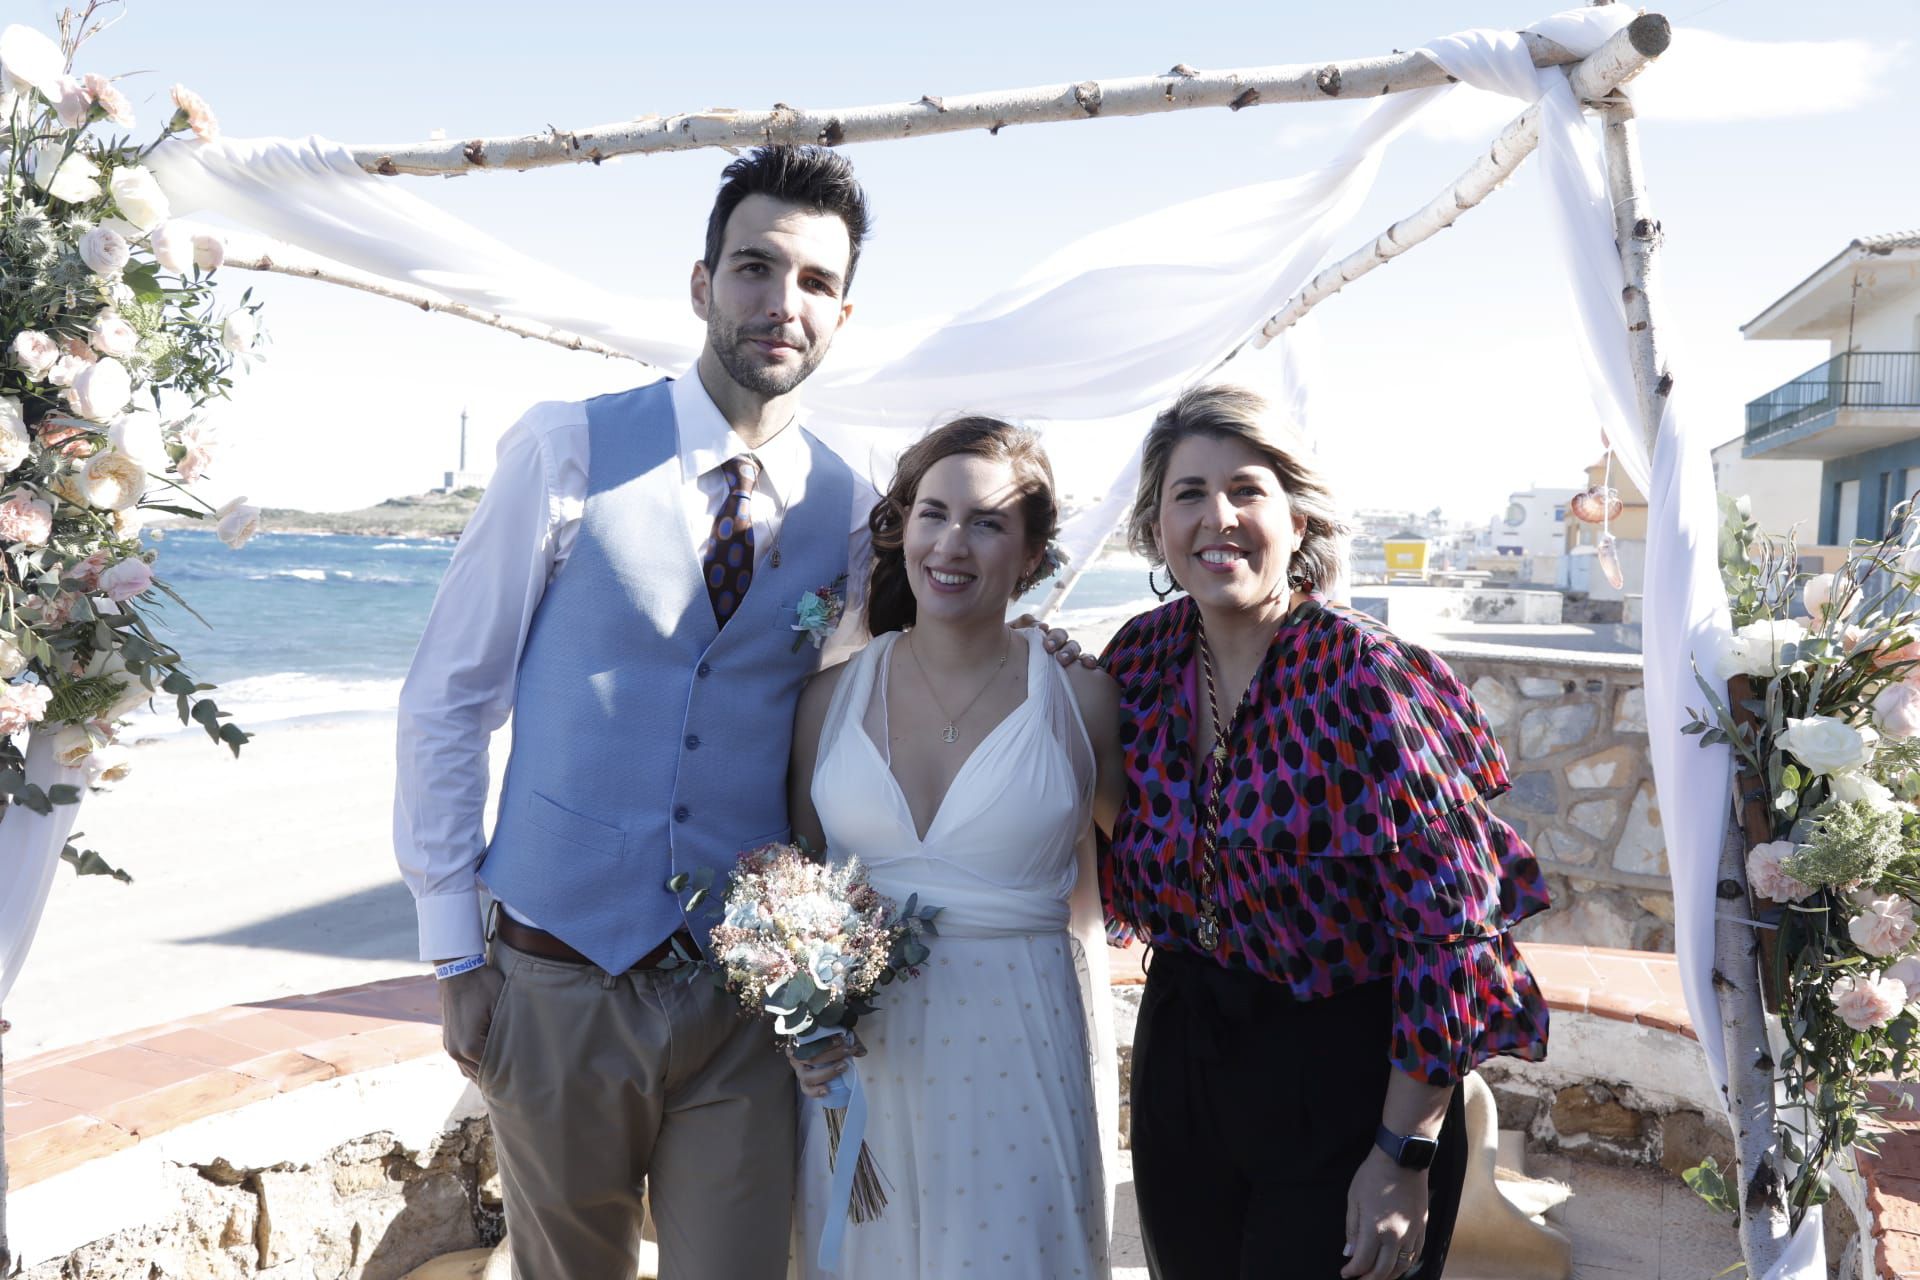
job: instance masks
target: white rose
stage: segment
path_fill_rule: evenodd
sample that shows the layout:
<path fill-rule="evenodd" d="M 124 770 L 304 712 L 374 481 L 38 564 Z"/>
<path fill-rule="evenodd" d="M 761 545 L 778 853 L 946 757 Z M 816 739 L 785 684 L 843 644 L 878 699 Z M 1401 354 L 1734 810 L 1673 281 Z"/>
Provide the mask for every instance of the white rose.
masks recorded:
<path fill-rule="evenodd" d="M 65 767 L 75 767 L 95 750 L 94 743 L 89 731 L 80 725 L 65 725 L 55 735 L 53 741 L 53 751 L 56 762 Z"/>
<path fill-rule="evenodd" d="M 74 411 L 80 416 L 96 422 L 109 422 L 125 410 L 132 398 L 133 391 L 130 375 L 118 360 L 102 359 L 82 370 L 74 380 L 70 397 Z"/>
<path fill-rule="evenodd" d="M 1737 630 L 1729 637 L 1716 665 L 1717 675 L 1723 680 L 1739 675 L 1770 677 L 1779 674 L 1786 646 L 1800 644 L 1807 636 L 1806 630 L 1800 623 L 1789 620 L 1761 619 Z"/>
<path fill-rule="evenodd" d="M 149 230 L 168 218 L 170 211 L 168 198 L 150 171 L 140 166 L 128 166 L 114 170 L 109 181 L 109 188 L 116 206 L 128 220 L 143 231 Z"/>
<path fill-rule="evenodd" d="M 44 91 L 56 85 L 65 72 L 66 59 L 56 44 L 38 30 L 13 23 L 0 32 L 0 65 L 12 81 Z"/>
<path fill-rule="evenodd" d="M 89 335 L 90 345 L 104 356 L 125 357 L 132 355 L 138 348 L 139 334 L 128 321 L 116 312 L 109 310 L 100 312 L 92 324 Z"/>
<path fill-rule="evenodd" d="M 217 535 L 232 549 L 239 549 L 260 531 L 261 513 L 259 508 L 245 504 L 244 499 L 237 499 L 226 504 L 216 513 L 217 525 Z"/>
<path fill-rule="evenodd" d="M 1786 730 L 1779 736 L 1779 743 L 1809 769 L 1818 774 L 1832 774 L 1864 766 L 1871 760 L 1878 735 L 1872 728 L 1857 728 L 1837 718 L 1828 716 L 1813 716 L 1802 719 L 1788 717 Z"/>
<path fill-rule="evenodd" d="M 194 265 L 204 272 L 210 273 L 220 268 L 224 263 L 226 248 L 224 239 L 216 234 L 200 233 L 192 236 L 193 258 Z"/>
<path fill-rule="evenodd" d="M 21 674 L 27 668 L 29 659 L 9 638 L 0 637 L 0 678 L 9 680 Z"/>
<path fill-rule="evenodd" d="M 92 160 L 77 151 L 54 166 L 56 156 L 49 148 L 36 156 L 33 175 L 35 183 L 53 198 L 70 203 L 84 203 L 98 197 L 102 193 L 98 180 L 99 170 Z"/>
<path fill-rule="evenodd" d="M 137 409 L 127 413 L 112 425 L 107 432 L 109 442 L 113 448 L 139 461 L 151 471 L 163 469 L 168 459 L 159 416 L 151 410 Z"/>
<path fill-rule="evenodd" d="M 1905 949 L 1920 929 L 1915 921 L 1913 903 L 1897 896 L 1872 900 L 1848 922 L 1849 937 L 1861 951 L 1878 958 L 1890 957 Z"/>
<path fill-rule="evenodd" d="M 131 755 L 127 749 L 116 744 L 99 748 L 85 758 L 86 784 L 93 789 L 106 789 L 124 780 L 131 771 Z"/>
<path fill-rule="evenodd" d="M 10 396 L 0 396 L 0 472 L 9 472 L 26 459 L 30 452 L 31 439 L 26 427 L 20 399 Z"/>
<path fill-rule="evenodd" d="M 24 330 L 15 337 L 11 347 L 12 356 L 16 364 L 33 379 L 43 379 L 60 354 L 59 346 L 50 336 L 43 332 L 32 330 Z"/>
<path fill-rule="evenodd" d="M 55 387 L 71 387 L 81 373 L 92 366 L 96 362 L 86 356 L 68 352 L 58 356 L 46 373 L 45 380 Z"/>
<path fill-rule="evenodd" d="M 83 492 L 90 507 L 102 510 L 123 510 L 136 504 L 144 493 L 147 481 L 146 469 L 139 460 L 117 450 L 106 450 L 86 460 L 83 475 Z"/>
<path fill-rule="evenodd" d="M 94 227 L 84 235 L 79 244 L 79 253 L 89 269 L 99 275 L 113 279 L 119 278 L 130 258 L 130 246 L 124 237 L 105 227 Z"/>
<path fill-rule="evenodd" d="M 1811 576 L 1803 586 L 1803 598 L 1805 606 L 1809 613 L 1817 617 L 1823 614 L 1832 602 L 1833 592 L 1836 585 L 1836 575 L 1832 573 L 1824 573 Z"/>
<path fill-rule="evenodd" d="M 130 507 L 112 512 L 112 525 L 115 536 L 124 539 L 131 539 L 138 536 L 144 527 L 145 518 L 139 507 Z"/>
<path fill-rule="evenodd" d="M 192 234 L 177 223 L 167 222 L 153 229 L 149 235 L 149 246 L 163 269 L 176 274 L 183 274 L 192 268 L 194 256 Z"/>
<path fill-rule="evenodd" d="M 235 354 L 246 354 L 252 350 L 258 338 L 258 323 L 252 313 L 242 310 L 230 314 L 223 323 L 221 337 L 222 345 Z"/>
<path fill-rule="evenodd" d="M 1862 769 L 1848 769 L 1829 775 L 1830 793 L 1834 799 L 1843 802 L 1868 801 L 1876 808 L 1890 808 L 1894 803 L 1893 794 L 1889 788 L 1876 780 Z"/>

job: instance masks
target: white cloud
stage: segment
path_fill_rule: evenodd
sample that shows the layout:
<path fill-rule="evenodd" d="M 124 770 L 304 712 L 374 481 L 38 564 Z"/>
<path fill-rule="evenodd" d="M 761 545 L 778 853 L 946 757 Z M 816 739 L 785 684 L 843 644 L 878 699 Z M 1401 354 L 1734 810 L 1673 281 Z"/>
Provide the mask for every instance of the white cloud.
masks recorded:
<path fill-rule="evenodd" d="M 1903 41 L 1880 46 L 1863 39 L 1819 41 L 1750 41 L 1697 29 L 1676 30 L 1671 48 L 1632 85 L 1630 92 L 1641 118 L 1716 122 L 1793 117 L 1851 111 L 1875 99 L 1891 72 L 1904 61 L 1909 45 Z"/>

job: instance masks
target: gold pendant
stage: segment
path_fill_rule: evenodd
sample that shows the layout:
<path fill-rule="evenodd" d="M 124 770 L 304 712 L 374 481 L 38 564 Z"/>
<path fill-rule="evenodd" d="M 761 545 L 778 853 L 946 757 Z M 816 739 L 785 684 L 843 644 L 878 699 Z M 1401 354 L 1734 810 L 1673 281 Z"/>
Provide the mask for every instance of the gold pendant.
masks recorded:
<path fill-rule="evenodd" d="M 1209 914 L 1199 921 L 1197 932 L 1199 941 L 1204 948 L 1210 951 L 1217 948 L 1219 939 L 1217 925 Z"/>
<path fill-rule="evenodd" d="M 781 565 L 781 555 L 779 547 L 775 546 L 772 550 L 770 556 L 770 567 L 777 570 Z"/>
<path fill-rule="evenodd" d="M 941 736 L 944 742 L 951 744 L 957 742 L 958 735 L 956 726 L 949 722 L 942 731 Z"/>

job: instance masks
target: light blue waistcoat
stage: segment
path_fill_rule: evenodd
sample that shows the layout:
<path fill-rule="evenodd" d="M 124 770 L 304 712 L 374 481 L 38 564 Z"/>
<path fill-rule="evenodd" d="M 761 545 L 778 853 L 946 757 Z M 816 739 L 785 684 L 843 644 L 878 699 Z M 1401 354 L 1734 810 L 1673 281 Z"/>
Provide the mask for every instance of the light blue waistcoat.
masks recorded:
<path fill-rule="evenodd" d="M 799 597 L 848 573 L 848 525 L 854 482 L 848 466 L 808 434 L 811 469 L 801 493 L 783 476 L 778 568 L 764 557 L 742 603 L 723 629 L 717 626 L 686 524 L 678 441 L 668 382 L 588 401 L 589 479 L 578 539 L 534 614 L 518 670 L 511 749 L 494 833 L 479 873 L 488 890 L 610 972 L 622 972 L 686 923 L 678 897 L 665 886 L 674 873 L 711 868 L 717 895 L 740 851 L 787 837 L 786 777 L 794 709 L 800 686 L 816 666 L 817 650 L 791 629 Z"/>

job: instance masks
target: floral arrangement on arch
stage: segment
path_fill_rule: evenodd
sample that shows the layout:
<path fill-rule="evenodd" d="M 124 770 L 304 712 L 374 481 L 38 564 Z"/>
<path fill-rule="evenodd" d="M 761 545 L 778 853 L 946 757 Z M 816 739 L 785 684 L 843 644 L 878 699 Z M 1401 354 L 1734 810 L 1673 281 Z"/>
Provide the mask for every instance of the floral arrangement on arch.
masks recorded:
<path fill-rule="evenodd" d="M 1736 754 L 1751 906 L 1762 927 L 1763 989 L 1785 1045 L 1775 1064 L 1781 1148 L 1791 1164 L 1786 1195 L 1793 1223 L 1831 1194 L 1828 1171 L 1857 1147 L 1874 1145 L 1868 1081 L 1913 1075 L 1920 1022 L 1920 767 L 1920 545 L 1920 517 L 1909 502 L 1895 508 L 1885 540 L 1856 543 L 1838 571 L 1809 575 L 1799 571 L 1794 540 L 1760 535 L 1742 503 L 1724 499 L 1721 563 L 1736 627 L 1714 673 L 1727 689 L 1700 677 L 1708 705 L 1685 729 L 1708 743 L 1728 743 Z"/>
<path fill-rule="evenodd" d="M 89 785 L 108 786 L 126 775 L 128 754 L 115 742 L 118 723 L 159 693 L 174 697 L 181 716 L 236 752 L 249 737 L 213 703 L 154 624 L 169 603 L 192 612 L 154 570 L 156 553 L 141 541 L 143 522 L 152 511 L 213 522 L 223 540 L 238 548 L 258 529 L 259 511 L 239 499 L 216 510 L 191 492 L 211 464 L 215 445 L 200 410 L 229 393 L 233 368 L 248 361 L 259 339 L 258 303 L 222 308 L 211 281 L 224 258 L 223 242 L 171 219 L 167 196 L 141 161 L 153 145 L 181 132 L 211 139 L 218 127 L 205 102 L 176 85 L 158 136 L 144 148 L 125 136 L 136 122 L 130 97 L 112 78 L 72 70 L 76 51 L 100 27 L 98 2 L 61 14 L 59 42 L 20 24 L 0 30 L 0 797 L 42 813 L 78 798 L 78 787 L 41 789 L 27 781 L 21 742 L 26 732 L 54 730 L 54 753 L 62 765 L 83 767 Z M 63 855 L 83 873 L 125 874 L 70 846 Z"/>

